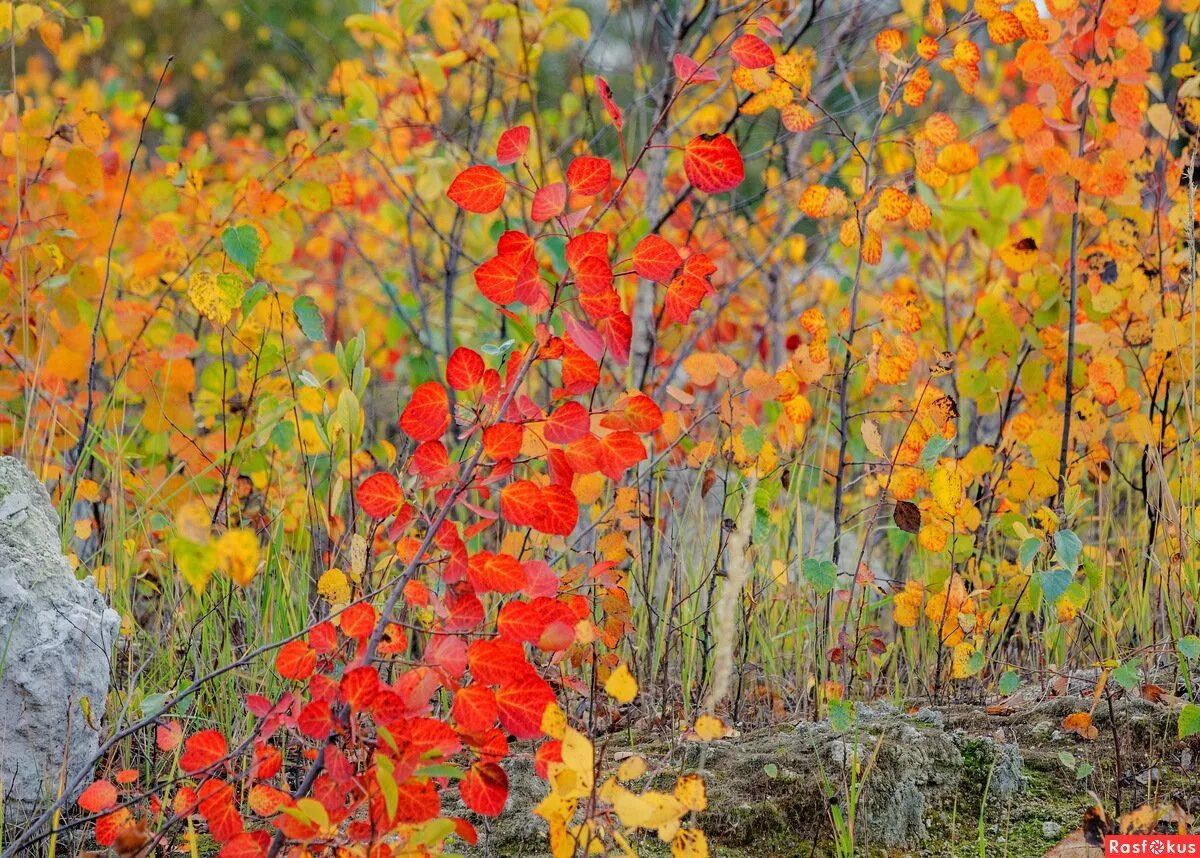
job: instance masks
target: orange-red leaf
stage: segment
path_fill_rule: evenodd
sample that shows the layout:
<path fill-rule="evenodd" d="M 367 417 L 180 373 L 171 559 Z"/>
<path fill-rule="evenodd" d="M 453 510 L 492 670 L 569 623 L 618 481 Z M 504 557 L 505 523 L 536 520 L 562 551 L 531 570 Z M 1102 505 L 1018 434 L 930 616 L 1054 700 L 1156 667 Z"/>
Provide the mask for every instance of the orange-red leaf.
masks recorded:
<path fill-rule="evenodd" d="M 502 253 L 483 262 L 474 270 L 474 278 L 478 289 L 483 296 L 494 303 L 502 305 L 509 304 L 516 300 L 519 285 L 527 278 L 527 268 L 531 267 L 524 256 L 512 253 Z"/>
<path fill-rule="evenodd" d="M 590 415 L 586 408 L 577 401 L 571 400 L 558 407 L 546 420 L 543 432 L 546 441 L 557 444 L 568 444 L 578 440 L 586 435 L 590 429 Z"/>
<path fill-rule="evenodd" d="M 595 84 L 597 92 L 615 128 L 619 133 L 623 128 L 623 113 L 613 99 L 611 89 L 605 79 L 598 75 L 595 79 Z"/>
<path fill-rule="evenodd" d="M 505 521 L 517 526 L 534 526 L 542 517 L 541 490 L 536 484 L 528 480 L 517 480 L 504 487 L 501 493 L 501 514 Z"/>
<path fill-rule="evenodd" d="M 113 806 L 117 803 L 118 795 L 115 787 L 109 780 L 96 780 L 91 784 L 78 796 L 77 803 L 82 809 L 90 813 L 97 813 Z"/>
<path fill-rule="evenodd" d="M 340 627 L 343 633 L 350 638 L 361 639 L 368 637 L 372 632 L 377 620 L 377 614 L 373 606 L 366 602 L 360 602 L 346 608 L 340 615 L 339 620 Z"/>
<path fill-rule="evenodd" d="M 751 34 L 743 34 L 733 41 L 730 52 L 732 57 L 740 65 L 748 69 L 765 68 L 774 64 L 775 56 L 771 47 L 761 39 Z"/>
<path fill-rule="evenodd" d="M 705 134 L 693 138 L 685 147 L 684 168 L 689 181 L 699 190 L 709 193 L 717 193 L 731 190 L 739 185 L 744 177 L 744 164 L 739 150 L 730 138 L 723 134 Z"/>
<path fill-rule="evenodd" d="M 497 763 L 488 762 L 473 764 L 460 783 L 460 793 L 465 804 L 477 813 L 488 816 L 498 816 L 502 811 L 506 803 L 509 789 L 507 775 Z"/>
<path fill-rule="evenodd" d="M 541 727 L 542 719 L 546 709 L 555 700 L 553 692 L 548 684 L 536 674 L 530 673 L 519 681 L 499 688 L 495 694 L 500 722 L 505 729 L 518 739 L 533 739 L 542 735 Z"/>
<path fill-rule="evenodd" d="M 535 527 L 543 533 L 566 536 L 572 533 L 578 521 L 579 508 L 577 498 L 569 487 L 554 484 L 541 488 L 543 512 L 542 518 Z"/>
<path fill-rule="evenodd" d="M 471 349 L 459 346 L 449 357 L 446 368 L 446 379 L 450 387 L 458 391 L 468 390 L 481 381 L 485 368 L 484 361 L 478 353 Z"/>
<path fill-rule="evenodd" d="M 494 726 L 497 719 L 497 708 L 493 692 L 482 684 L 472 684 L 461 688 L 455 693 L 451 713 L 454 720 L 462 729 L 475 733 L 481 732 Z"/>
<path fill-rule="evenodd" d="M 163 753 L 168 753 L 176 749 L 181 743 L 183 739 L 183 730 L 178 721 L 169 721 L 156 726 L 156 745 Z"/>
<path fill-rule="evenodd" d="M 316 666 L 317 660 L 317 653 L 307 642 L 297 639 L 286 644 L 277 652 L 275 667 L 280 676 L 286 679 L 299 680 L 304 680 L 311 676 Z"/>
<path fill-rule="evenodd" d="M 522 125 L 507 129 L 501 135 L 498 141 L 496 151 L 497 162 L 502 166 L 514 163 L 524 156 L 530 140 L 530 128 Z"/>
<path fill-rule="evenodd" d="M 662 283 L 667 283 L 682 263 L 682 258 L 677 249 L 669 242 L 656 234 L 651 234 L 644 237 L 633 250 L 632 263 L 638 275 L 644 278 Z"/>
<path fill-rule="evenodd" d="M 420 385 L 414 390 L 411 398 L 401 414 L 399 424 L 401 429 L 416 441 L 432 441 L 444 434 L 450 423 L 449 404 L 448 394 L 440 384 L 430 381 Z"/>
<path fill-rule="evenodd" d="M 193 735 L 184 742 L 184 751 L 179 760 L 180 769 L 188 774 L 194 774 L 205 770 L 223 761 L 229 752 L 225 737 L 218 730 L 204 730 Z"/>
<path fill-rule="evenodd" d="M 387 472 L 378 472 L 365 479 L 359 485 L 355 494 L 357 502 L 366 514 L 377 520 L 382 520 L 394 514 L 405 501 L 400 484 L 392 474 Z"/>
<path fill-rule="evenodd" d="M 581 156 L 573 160 L 567 169 L 566 180 L 571 192 L 584 195 L 594 195 L 603 192 L 610 185 L 612 170 L 611 164 L 607 159 L 591 156 Z"/>
<path fill-rule="evenodd" d="M 380 690 L 380 683 L 377 670 L 372 666 L 361 666 L 346 671 L 342 678 L 340 685 L 341 693 L 353 712 L 358 712 L 368 709 Z"/>
<path fill-rule="evenodd" d="M 564 209 L 567 195 L 567 189 L 565 183 L 557 182 L 545 186 L 537 190 L 532 201 L 530 217 L 535 223 L 543 223 L 561 214 Z"/>
<path fill-rule="evenodd" d="M 498 208 L 503 201 L 506 189 L 505 180 L 497 169 L 486 165 L 477 165 L 468 168 L 457 175 L 447 190 L 447 196 L 463 209 L 477 213 L 488 213 Z"/>
<path fill-rule="evenodd" d="M 524 434 L 524 429 L 521 424 L 504 422 L 495 424 L 486 428 L 483 433 L 484 452 L 490 458 L 496 461 L 515 458 L 521 451 Z"/>

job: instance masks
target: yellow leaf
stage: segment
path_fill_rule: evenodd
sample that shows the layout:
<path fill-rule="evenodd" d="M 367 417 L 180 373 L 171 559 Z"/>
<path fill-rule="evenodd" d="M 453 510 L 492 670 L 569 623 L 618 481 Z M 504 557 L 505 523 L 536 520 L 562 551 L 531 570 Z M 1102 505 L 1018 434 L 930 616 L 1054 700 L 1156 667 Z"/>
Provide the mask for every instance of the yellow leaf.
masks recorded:
<path fill-rule="evenodd" d="M 881 458 L 886 458 L 879 429 L 876 423 L 873 420 L 867 419 L 863 421 L 862 431 L 862 435 L 864 443 L 868 451 L 874 455 Z"/>
<path fill-rule="evenodd" d="M 726 735 L 727 729 L 721 721 L 715 717 L 710 715 L 702 715 L 696 721 L 694 730 L 697 736 L 703 741 L 711 741 Z"/>
<path fill-rule="evenodd" d="M 627 782 L 638 778 L 645 774 L 647 767 L 645 759 L 640 756 L 632 756 L 620 763 L 618 767 L 616 776 L 620 781 Z"/>
<path fill-rule="evenodd" d="M 708 858 L 709 852 L 707 841 L 703 831 L 696 829 L 680 829 L 675 835 L 672 841 L 672 858 Z"/>
<path fill-rule="evenodd" d="M 88 192 L 99 189 L 103 181 L 103 171 L 98 157 L 94 152 L 84 146 L 75 146 L 67 154 L 63 167 L 65 175 L 77 186 L 83 191 Z"/>
<path fill-rule="evenodd" d="M 620 704 L 628 704 L 635 698 L 638 690 L 637 682 L 626 664 L 622 664 L 609 677 L 605 684 L 605 691 Z"/>
<path fill-rule="evenodd" d="M 707 802 L 705 782 L 701 776 L 696 774 L 689 774 L 678 777 L 674 791 L 674 795 L 688 811 L 704 811 L 707 807 Z"/>
<path fill-rule="evenodd" d="M 232 317 L 232 312 L 240 303 L 240 296 L 236 294 L 234 278 L 220 277 L 208 271 L 194 273 L 189 279 L 187 292 L 190 301 L 200 314 L 220 326 L 227 324 Z"/>
<path fill-rule="evenodd" d="M 260 549 L 257 537 L 254 532 L 248 529 L 240 528 L 225 532 L 217 541 L 216 548 L 218 563 L 223 573 L 240 586 L 247 586 L 257 573 L 260 556 Z"/>
<path fill-rule="evenodd" d="M 343 571 L 337 568 L 331 568 L 321 575 L 317 584 L 318 593 L 332 604 L 344 604 L 350 601 L 350 591 L 349 580 Z"/>

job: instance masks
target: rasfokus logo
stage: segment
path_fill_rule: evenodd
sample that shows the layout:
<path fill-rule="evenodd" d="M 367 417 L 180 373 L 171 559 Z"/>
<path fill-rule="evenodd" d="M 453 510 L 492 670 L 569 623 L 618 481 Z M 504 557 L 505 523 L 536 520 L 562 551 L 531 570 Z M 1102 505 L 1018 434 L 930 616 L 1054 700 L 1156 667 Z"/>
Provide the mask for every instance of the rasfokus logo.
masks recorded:
<path fill-rule="evenodd" d="M 1110 856 L 1200 856 L 1200 835 L 1130 834 L 1128 835 L 1106 835 L 1104 841 L 1104 856 Z"/>

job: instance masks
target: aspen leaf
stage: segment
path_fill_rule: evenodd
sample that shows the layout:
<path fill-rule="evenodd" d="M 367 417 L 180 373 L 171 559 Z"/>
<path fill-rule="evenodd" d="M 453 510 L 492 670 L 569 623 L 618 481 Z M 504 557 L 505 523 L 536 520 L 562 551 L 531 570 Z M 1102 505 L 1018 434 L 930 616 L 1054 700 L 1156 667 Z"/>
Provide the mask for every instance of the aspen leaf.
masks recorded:
<path fill-rule="evenodd" d="M 636 696 L 638 689 L 637 683 L 627 665 L 623 663 L 611 673 L 605 684 L 605 691 L 620 704 L 627 704 L 632 702 Z"/>

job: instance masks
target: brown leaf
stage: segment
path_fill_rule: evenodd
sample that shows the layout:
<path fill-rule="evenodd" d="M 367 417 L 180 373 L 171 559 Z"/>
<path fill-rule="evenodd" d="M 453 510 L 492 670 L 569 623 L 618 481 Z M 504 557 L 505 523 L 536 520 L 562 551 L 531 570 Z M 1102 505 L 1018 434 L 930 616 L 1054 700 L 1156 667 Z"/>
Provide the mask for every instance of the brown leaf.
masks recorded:
<path fill-rule="evenodd" d="M 893 514 L 893 519 L 897 527 L 904 531 L 914 534 L 918 532 L 921 526 L 921 513 L 919 508 L 914 504 L 908 501 L 898 501 L 895 506 Z"/>
<path fill-rule="evenodd" d="M 1098 805 L 1093 805 L 1086 810 L 1083 817 L 1082 832 L 1086 843 L 1092 846 L 1102 847 L 1104 842 L 1104 835 L 1111 832 L 1112 827 L 1103 808 Z"/>

